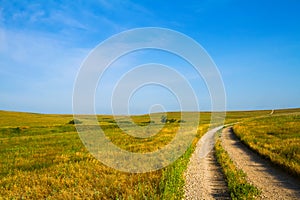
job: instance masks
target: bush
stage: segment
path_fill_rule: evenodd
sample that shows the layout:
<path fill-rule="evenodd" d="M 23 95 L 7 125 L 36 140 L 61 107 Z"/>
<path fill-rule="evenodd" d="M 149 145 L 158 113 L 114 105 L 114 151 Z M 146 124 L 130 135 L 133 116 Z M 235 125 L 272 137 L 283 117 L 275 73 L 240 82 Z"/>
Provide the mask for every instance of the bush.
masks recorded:
<path fill-rule="evenodd" d="M 161 123 L 166 123 L 167 121 L 167 117 L 163 115 L 162 117 L 161 115 Z"/>
<path fill-rule="evenodd" d="M 82 122 L 81 121 L 77 119 L 74 119 L 70 121 L 69 120 L 68 124 L 81 124 Z"/>

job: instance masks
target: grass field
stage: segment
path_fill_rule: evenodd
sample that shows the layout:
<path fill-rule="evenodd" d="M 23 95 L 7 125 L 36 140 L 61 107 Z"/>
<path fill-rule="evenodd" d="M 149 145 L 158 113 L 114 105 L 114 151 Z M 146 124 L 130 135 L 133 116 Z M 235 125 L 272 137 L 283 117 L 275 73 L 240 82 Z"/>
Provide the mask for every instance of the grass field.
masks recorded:
<path fill-rule="evenodd" d="M 74 117 L 70 115 L 48 115 L 29 113 L 10 112 L 0 111 L 0 197 L 9 198 L 16 198 L 39 199 L 47 197 L 49 199 L 81 198 L 112 199 L 142 199 L 146 198 L 155 199 L 173 199 L 177 198 L 180 199 L 183 194 L 184 179 L 182 175 L 188 162 L 190 154 L 193 152 L 193 144 L 183 156 L 170 166 L 154 172 L 136 174 L 121 172 L 113 169 L 104 165 L 90 155 L 82 143 L 76 131 L 75 126 L 69 123 Z M 135 138 L 125 134 L 117 125 L 112 116 L 98 116 L 100 125 L 112 142 L 128 151 L 137 152 L 144 152 L 153 151 L 165 145 L 173 138 L 176 131 L 177 123 L 168 123 L 163 128 L 156 136 L 144 139 Z M 199 126 L 197 137 L 195 138 L 194 143 L 207 130 L 210 114 L 208 113 L 202 115 L 202 122 Z M 133 116 L 133 121 L 137 124 L 143 126 L 149 123 L 149 116 Z M 177 113 L 168 113 L 168 118 L 177 119 L 181 116 Z M 132 126 L 129 122 L 127 126 Z M 153 122 L 158 124 L 161 122 Z"/>
<path fill-rule="evenodd" d="M 39 199 L 43 198 L 52 199 L 164 199 L 182 199 L 184 180 L 183 174 L 185 170 L 196 143 L 209 127 L 211 113 L 201 113 L 201 117 L 197 134 L 191 145 L 184 154 L 178 160 L 168 167 L 153 172 L 143 173 L 126 173 L 107 167 L 93 157 L 86 149 L 79 137 L 74 125 L 68 123 L 73 119 L 73 115 L 56 115 L 14 112 L 0 111 L 0 198 L 11 199 L 23 198 L 28 199 Z M 128 151 L 137 152 L 149 152 L 161 148 L 170 142 L 176 133 L 178 122 L 168 123 L 159 131 L 157 135 L 142 139 L 129 136 L 118 127 L 112 116 L 104 115 L 99 115 L 98 120 L 107 137 L 111 139 L 113 143 Z M 267 114 L 271 111 L 252 111 L 248 112 L 227 112 L 226 124 Z M 133 121 L 140 126 L 145 126 L 150 123 L 154 123 L 154 127 L 161 125 L 159 121 L 151 122 L 148 115 L 132 116 Z M 166 118 L 180 120 L 180 113 L 168 113 Z M 126 126 L 132 126 L 132 123 L 124 121 Z M 157 119 L 162 116 L 158 113 Z M 184 123 L 189 124 L 189 119 Z"/>
<path fill-rule="evenodd" d="M 263 156 L 270 160 L 275 164 L 280 166 L 284 168 L 289 172 L 299 177 L 300 177 L 300 110 L 298 109 L 288 113 L 290 114 L 280 111 L 275 111 L 275 114 L 250 120 L 247 120 L 234 126 L 234 131 L 237 136 L 248 146 Z"/>

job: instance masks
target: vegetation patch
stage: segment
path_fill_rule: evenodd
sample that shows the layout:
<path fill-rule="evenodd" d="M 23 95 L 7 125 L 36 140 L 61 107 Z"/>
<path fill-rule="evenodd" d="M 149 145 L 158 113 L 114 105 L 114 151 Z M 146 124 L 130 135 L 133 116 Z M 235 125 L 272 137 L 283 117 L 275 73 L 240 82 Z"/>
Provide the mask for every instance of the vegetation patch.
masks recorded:
<path fill-rule="evenodd" d="M 84 199 L 88 198 L 101 199 L 181 199 L 183 195 L 184 178 L 183 174 L 193 149 L 192 145 L 187 152 L 171 165 L 163 169 L 152 172 L 136 174 L 121 172 L 104 165 L 93 157 L 83 145 L 73 124 L 65 123 L 73 120 L 73 115 L 47 115 L 0 111 L 0 197 L 7 199 L 45 199 Z M 147 138 L 135 138 L 122 131 L 112 116 L 98 116 L 99 123 L 106 135 L 113 143 L 126 150 L 134 152 L 150 152 L 162 148 L 172 140 L 177 132 L 178 124 L 173 125 L 169 123 L 162 127 L 159 121 L 161 114 L 157 114 L 158 123 L 152 122 L 148 116 L 133 116 L 134 123 L 124 122 L 124 127 L 128 126 L 144 125 L 151 124 L 150 128 L 158 132 L 155 136 Z M 200 124 L 196 141 L 206 131 L 207 124 Z M 168 118 L 180 120 L 180 113 L 168 113 Z M 210 115 L 208 114 L 202 117 L 209 120 Z M 185 124 L 189 125 L 189 119 Z"/>
<path fill-rule="evenodd" d="M 184 172 L 186 171 L 190 158 L 196 147 L 197 142 L 201 138 L 203 134 L 207 132 L 208 126 L 209 125 L 202 125 L 198 130 L 196 137 L 184 155 L 183 155 L 175 162 L 171 165 L 164 169 L 162 173 L 162 178 L 160 183 L 161 193 L 161 198 L 166 200 L 173 199 L 183 199 L 184 195 L 184 189 L 185 181 Z"/>
<path fill-rule="evenodd" d="M 290 173 L 295 175 L 296 177 L 300 177 L 300 114 L 295 113 L 288 115 L 271 115 L 266 117 L 250 120 L 234 125 L 233 129 L 235 134 L 239 137 L 242 142 L 262 156 L 268 159 L 273 163 L 283 168 Z"/>
<path fill-rule="evenodd" d="M 81 124 L 82 122 L 81 121 L 77 119 L 74 119 L 70 121 L 69 120 L 68 124 Z"/>
<path fill-rule="evenodd" d="M 230 158 L 228 154 L 224 149 L 221 142 L 220 136 L 219 135 L 216 139 L 215 148 L 215 152 L 217 159 L 218 163 L 221 165 L 223 173 L 225 174 L 226 179 L 229 191 L 232 199 L 255 199 L 260 193 L 259 189 L 247 182 L 246 177 L 246 175 L 242 170 L 238 169 Z"/>

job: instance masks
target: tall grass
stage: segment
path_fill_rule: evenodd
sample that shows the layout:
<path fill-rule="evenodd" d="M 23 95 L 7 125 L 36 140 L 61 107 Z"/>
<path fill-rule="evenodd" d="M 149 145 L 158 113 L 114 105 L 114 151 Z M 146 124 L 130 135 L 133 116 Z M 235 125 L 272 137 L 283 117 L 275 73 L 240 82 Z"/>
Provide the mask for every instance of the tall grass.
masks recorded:
<path fill-rule="evenodd" d="M 0 197 L 11 199 L 19 198 L 30 199 L 81 199 L 85 198 L 104 199 L 180 199 L 183 195 L 183 191 L 184 179 L 183 174 L 189 159 L 190 154 L 193 150 L 193 146 L 173 164 L 163 169 L 152 172 L 138 174 L 121 172 L 104 165 L 93 157 L 86 149 L 82 143 L 75 129 L 74 125 L 68 123 L 74 118 L 70 115 L 49 115 L 0 111 Z M 168 124 L 162 128 L 156 136 L 144 139 L 136 138 L 126 135 L 117 125 L 111 116 L 99 116 L 98 119 L 107 136 L 117 145 L 126 150 L 134 152 L 145 152 L 154 151 L 161 148 L 173 139 L 177 129 L 178 124 Z M 143 126 L 149 122 L 149 117 L 145 116 L 135 116 L 133 121 L 137 124 Z M 206 131 L 203 127 L 207 127 L 207 124 L 200 124 L 197 139 Z M 167 117 L 180 119 L 178 113 L 169 113 Z M 133 126 L 134 124 L 127 123 L 126 126 Z M 209 114 L 203 118 L 209 118 Z"/>
<path fill-rule="evenodd" d="M 280 166 L 296 176 L 300 177 L 300 114 L 298 113 L 287 115 L 271 115 L 267 117 L 255 119 L 243 122 L 244 123 L 237 124 L 233 127 L 236 135 L 240 138 L 242 142 L 255 151 L 275 164 Z"/>
<path fill-rule="evenodd" d="M 95 199 L 183 199 L 184 173 L 191 155 L 199 138 L 206 132 L 210 122 L 210 113 L 201 113 L 200 123 L 195 125 L 199 127 L 197 136 L 186 152 L 171 165 L 163 169 L 152 172 L 137 174 L 121 172 L 106 166 L 97 160 L 90 154 L 82 143 L 74 126 L 68 123 L 73 119 L 73 115 L 47 115 L 43 114 L 0 111 L 0 197 L 7 199 L 82 199 L 86 198 Z M 117 125 L 112 116 L 106 115 L 99 115 L 98 120 L 101 127 L 106 130 L 105 134 L 111 139 L 113 143 L 128 151 L 137 152 L 151 152 L 163 147 L 173 139 L 178 126 L 178 122 L 166 124 L 155 136 L 142 139 L 126 135 Z M 147 115 L 131 117 L 134 123 L 123 120 L 125 127 L 134 125 L 145 126 L 153 120 Z M 249 112 L 243 113 L 233 112 L 228 114 L 227 121 L 236 121 L 242 117 L 257 116 L 257 112 Z M 168 113 L 167 118 L 180 120 L 180 113 Z M 154 120 L 154 128 L 160 124 L 159 120 Z M 158 113 L 157 119 L 162 116 Z M 189 120 L 185 123 L 189 125 Z"/>

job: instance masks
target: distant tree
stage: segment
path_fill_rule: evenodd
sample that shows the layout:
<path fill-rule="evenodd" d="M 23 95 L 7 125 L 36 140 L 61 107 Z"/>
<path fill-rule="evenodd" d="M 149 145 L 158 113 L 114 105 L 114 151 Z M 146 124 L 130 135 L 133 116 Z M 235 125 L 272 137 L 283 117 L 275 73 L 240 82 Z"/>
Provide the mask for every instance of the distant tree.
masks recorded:
<path fill-rule="evenodd" d="M 81 124 L 82 122 L 81 121 L 77 119 L 74 119 L 68 122 L 70 123 L 67 124 Z"/>
<path fill-rule="evenodd" d="M 176 122 L 176 119 L 167 119 L 167 123 L 172 123 Z"/>
<path fill-rule="evenodd" d="M 167 122 L 167 118 L 164 114 L 162 117 L 161 115 L 161 123 L 166 123 Z"/>

